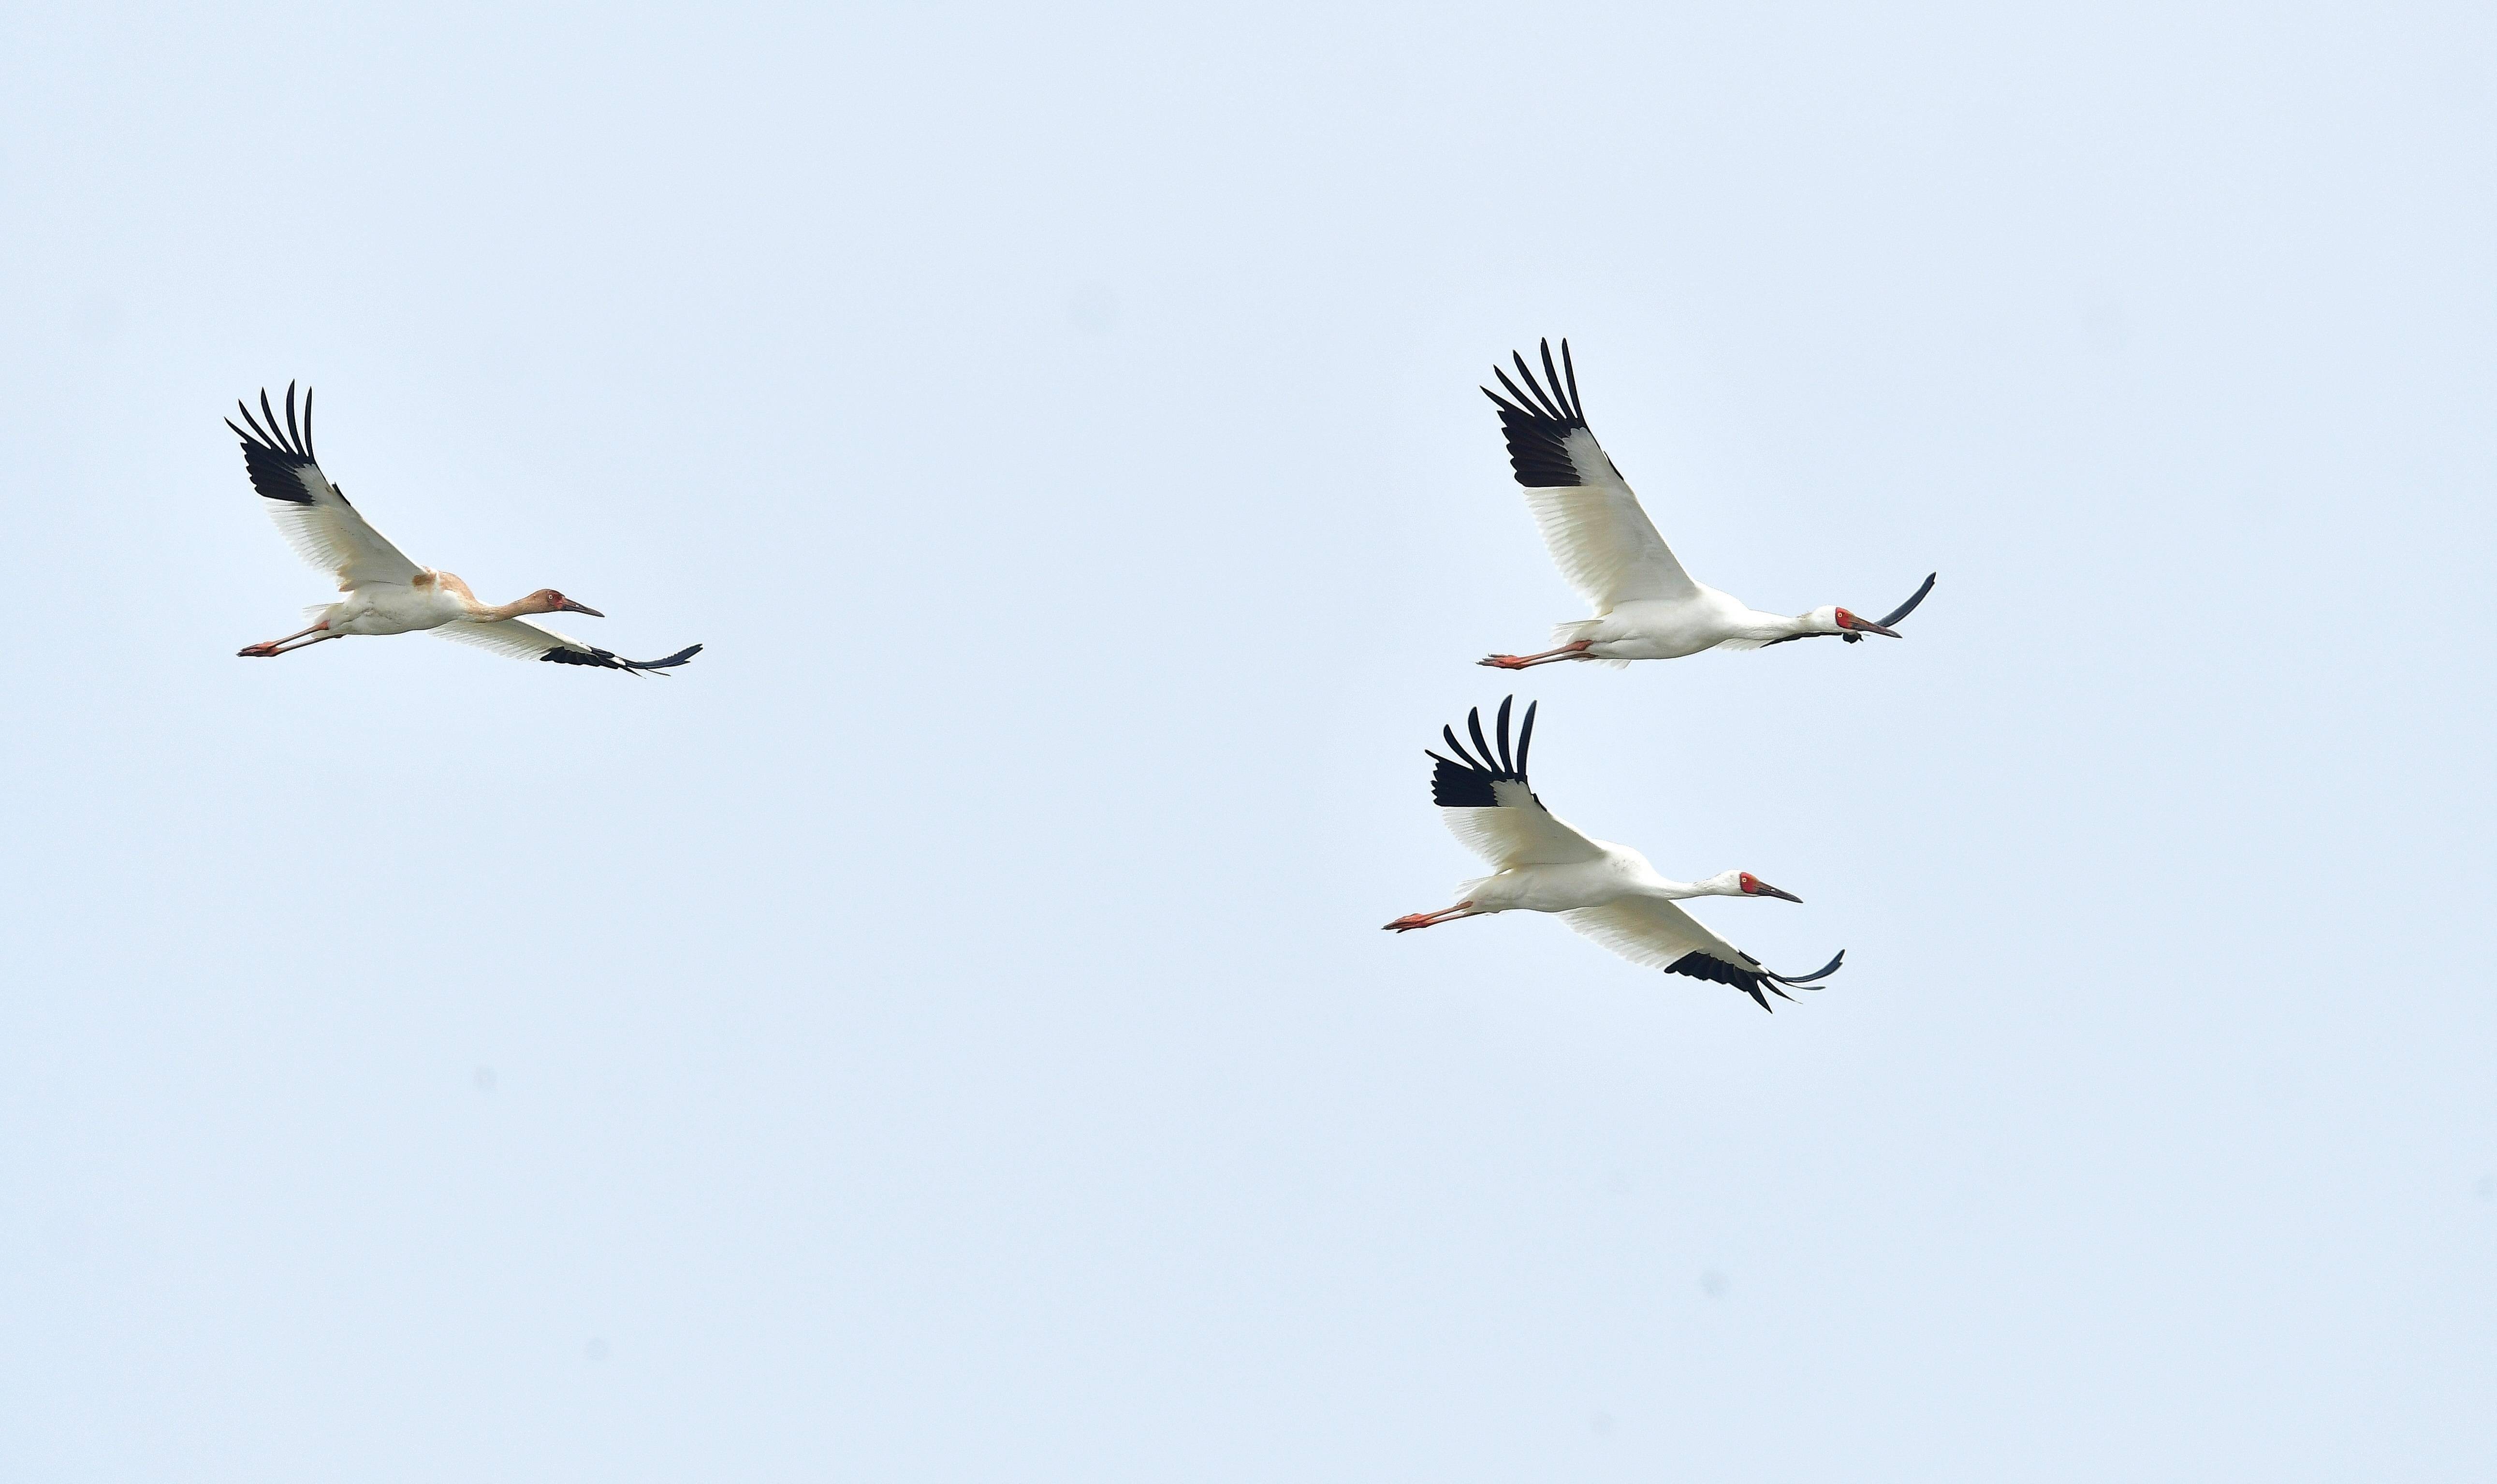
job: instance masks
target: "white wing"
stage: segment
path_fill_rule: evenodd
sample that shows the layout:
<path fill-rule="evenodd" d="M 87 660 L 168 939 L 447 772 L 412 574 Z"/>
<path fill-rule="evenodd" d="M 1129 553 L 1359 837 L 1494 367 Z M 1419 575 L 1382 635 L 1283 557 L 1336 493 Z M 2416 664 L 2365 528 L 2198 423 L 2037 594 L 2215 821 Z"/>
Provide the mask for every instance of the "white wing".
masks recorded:
<path fill-rule="evenodd" d="M 238 403 L 250 431 L 227 423 L 241 439 L 249 478 L 288 544 L 309 563 L 333 575 L 341 591 L 368 583 L 406 584 L 423 571 L 363 519 L 317 467 L 311 442 L 311 393 L 305 391 L 300 426 L 297 425 L 294 386 L 289 384 L 283 427 L 265 389 L 261 395 L 266 428 L 246 405 Z"/>
<path fill-rule="evenodd" d="M 640 672 L 666 669 L 686 663 L 705 647 L 698 644 L 660 660 L 648 662 L 624 661 L 613 653 L 561 633 L 517 618 L 483 621 L 458 619 L 427 631 L 437 636 L 516 658 Z"/>
<path fill-rule="evenodd" d="M 1626 899 L 1602 905 L 1560 913 L 1570 927 L 1620 956 L 1643 966 L 1671 970 L 1687 957 L 1697 953 L 1730 966 L 1756 970 L 1758 963 L 1699 923 L 1674 901 L 1648 899 Z"/>
<path fill-rule="evenodd" d="M 1559 914 L 1569 927 L 1634 963 L 1736 987 L 1768 1010 L 1767 993 L 1792 999 L 1779 986 L 1814 989 L 1843 963 L 1843 951 L 1818 972 L 1801 977 L 1779 976 L 1698 922 L 1674 901 L 1650 899 L 1625 899 L 1598 906 L 1570 910 Z"/>
<path fill-rule="evenodd" d="M 1525 772 L 1537 704 L 1529 704 L 1515 755 L 1509 751 L 1509 716 L 1513 697 L 1502 702 L 1497 720 L 1497 750 L 1485 739 L 1478 709 L 1470 712 L 1470 733 L 1482 761 L 1468 752 L 1451 728 L 1443 727 L 1443 738 L 1460 762 L 1434 753 L 1433 797 L 1450 830 L 1461 842 L 1501 871 L 1523 865 L 1561 865 L 1598 859 L 1602 852 L 1591 839 L 1548 811 L 1531 790 Z"/>
<path fill-rule="evenodd" d="M 1630 600 L 1690 600 L 1699 593 L 1587 426 L 1565 339 L 1562 371 L 1556 371 L 1547 341 L 1540 350 L 1549 393 L 1520 356 L 1512 356 L 1531 395 L 1496 367 L 1495 372 L 1514 401 L 1483 389 L 1499 407 L 1514 472 L 1555 562 L 1566 580 L 1603 613 Z"/>

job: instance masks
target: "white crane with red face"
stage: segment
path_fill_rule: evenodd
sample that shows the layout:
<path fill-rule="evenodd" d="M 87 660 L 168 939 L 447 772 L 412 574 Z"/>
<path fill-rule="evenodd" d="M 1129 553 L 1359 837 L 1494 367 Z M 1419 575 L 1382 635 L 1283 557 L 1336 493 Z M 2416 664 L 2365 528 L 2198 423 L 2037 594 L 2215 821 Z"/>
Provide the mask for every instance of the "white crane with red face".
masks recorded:
<path fill-rule="evenodd" d="M 1511 696 L 1499 707 L 1496 748 L 1486 739 L 1477 709 L 1468 715 L 1474 751 L 1470 754 L 1448 726 L 1441 730 L 1455 759 L 1425 751 L 1436 763 L 1432 794 L 1453 835 L 1495 868 L 1495 874 L 1460 884 L 1456 906 L 1409 914 L 1383 926 L 1400 933 L 1468 917 L 1512 910 L 1557 913 L 1567 926 L 1636 963 L 1736 987 L 1768 1010 L 1768 993 L 1791 999 L 1783 987 L 1815 989 L 1843 964 L 1843 951 L 1816 973 L 1792 977 L 1777 974 L 1696 921 L 1677 902 L 1701 896 L 1802 900 L 1737 869 L 1690 883 L 1665 879 L 1634 849 L 1592 838 L 1547 811 L 1529 785 L 1526 768 L 1537 706 L 1529 704 L 1513 756 L 1509 747 Z"/>
<path fill-rule="evenodd" d="M 282 425 L 266 390 L 261 395 L 264 426 L 247 405 L 237 402 L 249 430 L 227 424 L 241 440 L 248 476 L 279 529 L 300 555 L 334 577 L 343 599 L 307 611 L 314 620 L 306 629 L 237 651 L 243 657 L 273 657 L 349 635 L 385 635 L 425 631 L 520 658 L 643 673 L 684 664 L 703 648 L 699 644 L 658 660 L 637 663 L 526 620 L 527 616 L 562 611 L 605 616 L 549 587 L 503 605 L 483 604 L 458 575 L 418 566 L 369 524 L 318 467 L 311 441 L 312 394 L 306 389 L 299 426 L 294 386 L 289 383 Z"/>
<path fill-rule="evenodd" d="M 1478 663 L 1513 671 L 1546 663 L 1677 658 L 1711 649 L 1750 649 L 1810 637 L 1840 636 L 1852 645 L 1868 633 L 1899 638 L 1893 627 L 1913 611 L 1935 584 L 1932 574 L 1908 601 L 1877 623 L 1833 605 L 1791 616 L 1761 612 L 1689 577 L 1587 426 L 1565 339 L 1557 370 L 1548 341 L 1540 345 L 1545 382 L 1538 382 L 1521 354 L 1512 357 L 1527 391 L 1494 367 L 1509 397 L 1482 389 L 1499 407 L 1513 469 L 1553 557 L 1565 579 L 1598 609 L 1596 617 L 1555 626 L 1559 647 L 1536 654 L 1493 654 Z"/>

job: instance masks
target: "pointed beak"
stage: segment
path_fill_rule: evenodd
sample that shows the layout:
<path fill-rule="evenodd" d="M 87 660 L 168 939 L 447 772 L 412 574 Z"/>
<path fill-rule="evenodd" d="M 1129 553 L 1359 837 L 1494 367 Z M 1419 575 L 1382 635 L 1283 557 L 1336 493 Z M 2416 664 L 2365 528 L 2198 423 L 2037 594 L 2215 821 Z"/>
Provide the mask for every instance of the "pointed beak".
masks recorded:
<path fill-rule="evenodd" d="M 1851 631 L 1876 634 L 1896 638 L 1901 636 L 1895 630 L 1878 623 L 1855 616 L 1849 626 Z"/>
<path fill-rule="evenodd" d="M 594 616 L 606 616 L 599 611 L 566 598 L 560 605 L 558 611 L 579 613 Z"/>
<path fill-rule="evenodd" d="M 1775 898 L 1798 903 L 1802 903 L 1802 899 L 1792 894 L 1767 884 L 1755 881 L 1753 895 Z"/>

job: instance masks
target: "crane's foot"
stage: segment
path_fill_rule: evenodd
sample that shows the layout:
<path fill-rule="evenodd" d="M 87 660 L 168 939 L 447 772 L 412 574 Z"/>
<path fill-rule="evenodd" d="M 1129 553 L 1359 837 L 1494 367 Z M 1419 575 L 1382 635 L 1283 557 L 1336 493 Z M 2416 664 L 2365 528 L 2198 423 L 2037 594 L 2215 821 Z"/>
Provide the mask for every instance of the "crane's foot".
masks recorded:
<path fill-rule="evenodd" d="M 237 657 L 275 657 L 279 652 L 273 641 L 249 646 L 237 651 Z"/>
<path fill-rule="evenodd" d="M 1485 657 L 1477 662 L 1480 666 L 1512 670 L 1524 669 L 1532 662 L 1517 655 L 1499 654 Z"/>

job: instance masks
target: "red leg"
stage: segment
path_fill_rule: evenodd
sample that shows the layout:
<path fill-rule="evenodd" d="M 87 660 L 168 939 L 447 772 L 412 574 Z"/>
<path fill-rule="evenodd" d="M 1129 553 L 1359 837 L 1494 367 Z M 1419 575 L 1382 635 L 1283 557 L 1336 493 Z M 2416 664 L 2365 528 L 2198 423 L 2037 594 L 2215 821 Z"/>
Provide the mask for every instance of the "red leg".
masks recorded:
<path fill-rule="evenodd" d="M 346 637 L 339 634 L 324 632 L 299 643 L 284 641 L 273 641 L 266 645 L 254 646 L 238 652 L 238 656 L 255 657 L 275 657 L 306 648 L 323 642 Z M 302 636 L 289 636 L 295 640 Z"/>
<path fill-rule="evenodd" d="M 1383 926 L 1384 931 L 1408 931 L 1470 915 L 1479 915 L 1472 912 L 1473 902 L 1470 900 L 1434 912 L 1421 912 L 1408 914 Z"/>
<path fill-rule="evenodd" d="M 272 657 L 283 652 L 292 652 L 279 647 L 307 635 L 322 633 L 324 638 L 343 637 L 322 632 L 327 629 L 327 619 L 306 628 L 279 639 L 250 646 L 237 652 L 238 657 Z"/>
<path fill-rule="evenodd" d="M 1592 647 L 1593 640 L 1580 640 L 1541 653 L 1521 656 L 1501 654 L 1489 656 L 1479 661 L 1480 665 L 1510 670 L 1520 670 L 1540 664 L 1577 658 Z"/>

